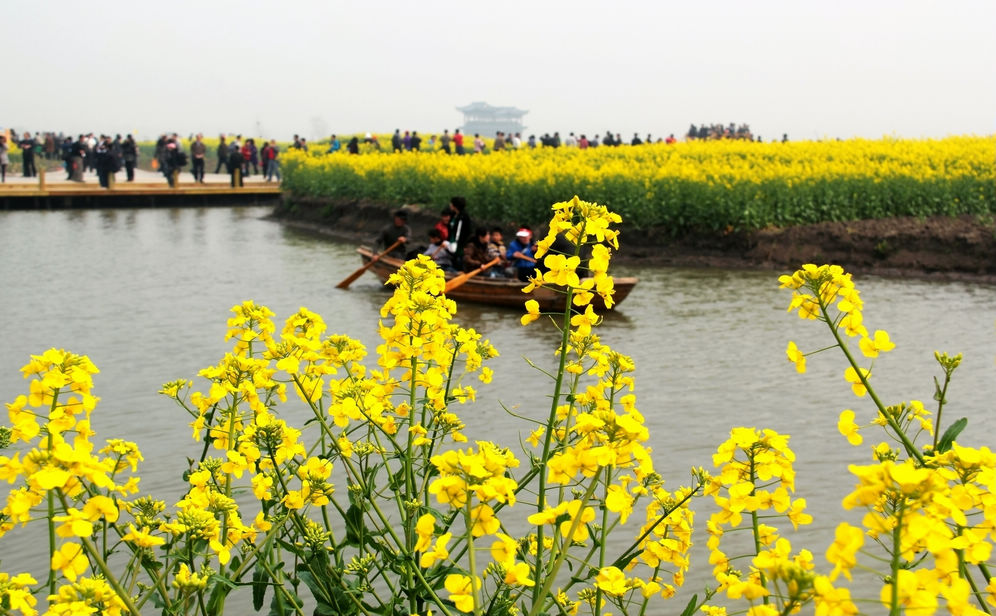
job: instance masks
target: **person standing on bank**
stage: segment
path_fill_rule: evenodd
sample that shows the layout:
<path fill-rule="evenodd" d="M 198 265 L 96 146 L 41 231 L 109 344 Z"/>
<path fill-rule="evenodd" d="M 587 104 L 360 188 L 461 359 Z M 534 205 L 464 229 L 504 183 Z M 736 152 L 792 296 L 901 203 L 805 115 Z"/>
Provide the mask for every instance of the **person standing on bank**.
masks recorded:
<path fill-rule="evenodd" d="M 206 149 L 206 145 L 203 141 L 203 135 L 199 133 L 196 136 L 195 140 L 190 146 L 190 152 L 192 160 L 192 172 L 195 182 L 204 183 Z"/>

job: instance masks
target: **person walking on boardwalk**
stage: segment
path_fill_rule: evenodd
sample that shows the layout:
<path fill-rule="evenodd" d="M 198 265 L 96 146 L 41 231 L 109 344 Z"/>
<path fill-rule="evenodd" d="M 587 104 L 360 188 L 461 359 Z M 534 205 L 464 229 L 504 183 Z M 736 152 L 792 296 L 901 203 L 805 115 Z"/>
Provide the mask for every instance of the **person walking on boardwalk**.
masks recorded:
<path fill-rule="evenodd" d="M 234 143 L 228 155 L 228 161 L 227 163 L 230 176 L 231 187 L 243 186 L 242 168 L 243 160 L 243 155 L 239 148 L 234 147 Z"/>
<path fill-rule="evenodd" d="M 194 181 L 200 183 L 204 183 L 206 149 L 206 145 L 203 141 L 203 134 L 196 134 L 195 141 L 190 146 L 190 153 L 192 161 L 191 170 L 194 177 Z"/>
<path fill-rule="evenodd" d="M 95 161 L 95 169 L 98 177 L 99 183 L 102 188 L 110 188 L 110 176 L 118 170 L 117 162 L 112 149 L 112 144 L 109 136 L 103 136 L 94 149 Z"/>
<path fill-rule="evenodd" d="M 217 147 L 216 152 L 218 161 L 216 167 L 215 174 L 219 173 L 223 165 L 227 168 L 227 163 L 229 155 L 229 149 L 224 135 L 220 135 L 219 140 L 219 144 Z"/>
<path fill-rule="evenodd" d="M 138 154 L 138 147 L 133 137 L 130 133 L 123 141 L 121 146 L 123 161 L 126 172 L 126 178 L 128 182 L 134 182 L 134 173 L 137 162 Z"/>
<path fill-rule="evenodd" d="M 4 135 L 0 135 L 0 183 L 5 183 L 6 174 L 9 163 L 9 154 L 8 156 L 9 148 L 6 136 Z"/>
<path fill-rule="evenodd" d="M 160 162 L 160 168 L 165 176 L 170 187 L 175 187 L 178 173 L 187 162 L 185 153 L 181 150 L 179 142 L 175 137 L 171 137 L 166 142 Z"/>
<path fill-rule="evenodd" d="M 37 170 L 35 164 L 35 150 L 36 142 L 29 132 L 24 132 L 23 137 L 19 143 L 19 146 L 22 152 L 22 169 L 24 177 L 37 177 Z"/>
<path fill-rule="evenodd" d="M 243 151 L 244 165 L 244 176 L 250 176 L 250 165 L 252 168 L 252 173 L 259 175 L 259 160 L 257 147 L 253 138 L 247 138 Z"/>
<path fill-rule="evenodd" d="M 278 183 L 281 179 L 279 168 L 279 150 L 275 139 L 271 139 L 265 151 L 264 158 L 264 167 L 266 171 L 266 182 L 272 181 L 275 177 Z"/>
<path fill-rule="evenodd" d="M 83 174 L 87 147 L 84 135 L 80 134 L 78 140 L 73 143 L 70 150 L 68 165 L 69 179 L 73 181 L 80 182 L 84 182 Z"/>

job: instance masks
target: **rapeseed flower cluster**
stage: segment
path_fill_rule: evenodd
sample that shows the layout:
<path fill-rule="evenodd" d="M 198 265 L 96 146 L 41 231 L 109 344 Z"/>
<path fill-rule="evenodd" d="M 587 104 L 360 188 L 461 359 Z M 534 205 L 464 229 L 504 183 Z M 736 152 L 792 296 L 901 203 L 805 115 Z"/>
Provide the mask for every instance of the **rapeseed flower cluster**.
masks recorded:
<path fill-rule="evenodd" d="M 836 427 L 853 447 L 863 444 L 862 428 L 873 425 L 884 427 L 889 437 L 901 445 L 898 451 L 886 440 L 871 447 L 874 463 L 848 467 L 857 480 L 854 490 L 843 499 L 845 509 L 865 509 L 860 528 L 845 522 L 839 524 L 825 558 L 835 567 L 828 578 L 833 581 L 842 573 L 849 581 L 862 553 L 889 566 L 880 575 L 883 581 L 878 601 L 892 613 L 932 614 L 943 608 L 953 614 L 983 614 L 996 604 L 996 577 L 991 576 L 988 563 L 996 533 L 996 456 L 986 447 L 976 449 L 959 445 L 955 439 L 966 425 L 963 418 L 942 432 L 941 419 L 947 387 L 962 358 L 935 351 L 935 358 L 944 372 L 943 384 L 936 380 L 937 413 L 930 413 L 919 399 L 886 406 L 869 383 L 870 369 L 860 367 L 838 330 L 842 330 L 849 336 L 860 336 L 859 349 L 865 357 L 873 359 L 895 347 L 887 333 L 879 330 L 870 336 L 862 321 L 862 303 L 849 275 L 837 266 L 806 265 L 792 275 L 779 277 L 780 286 L 794 290 L 790 310 L 798 309 L 800 317 L 824 321 L 849 364 L 845 377 L 859 397 L 868 393 L 876 407 L 876 416 L 865 426 L 860 426 L 852 409 L 842 411 Z M 788 351 L 789 359 L 804 366 L 804 358 L 791 342 Z M 928 446 L 917 446 L 917 440 L 924 435 L 933 440 Z M 877 545 L 885 555 L 874 555 L 870 544 Z"/>
<path fill-rule="evenodd" d="M 53 574 L 49 579 L 49 614 L 82 613 L 86 610 L 103 609 L 107 613 L 117 613 L 124 603 L 104 580 L 86 575 L 100 573 L 101 555 L 93 547 L 92 538 L 119 519 L 122 499 L 136 492 L 139 478 L 128 473 L 136 469 L 142 455 L 136 444 L 118 439 L 109 440 L 106 446 L 96 451 L 90 417 L 99 400 L 93 393 L 93 376 L 99 372 L 89 358 L 59 349 L 52 349 L 33 357 L 22 369 L 30 390 L 6 405 L 10 422 L 9 441 L 22 449 L 12 457 L 0 456 L 0 477 L 16 486 L 9 491 L 0 516 L 0 536 L 32 521 L 47 520 L 51 529 L 49 558 Z M 3 574 L 0 585 L 12 608 L 16 605 L 24 614 L 34 614 L 34 598 L 21 594 L 34 581 L 27 573 L 11 577 Z M 59 574 L 70 583 L 57 589 L 55 574 Z"/>
<path fill-rule="evenodd" d="M 797 311 L 801 319 L 818 320 L 829 325 L 838 341 L 838 345 L 844 345 L 836 331 L 841 330 L 849 337 L 859 337 L 859 348 L 865 357 L 875 359 L 881 353 L 891 351 L 895 346 L 885 330 L 875 330 L 871 336 L 863 320 L 863 302 L 849 274 L 839 266 L 807 264 L 791 275 L 779 276 L 780 288 L 792 289 L 792 298 L 787 311 Z M 852 360 L 852 364 L 845 370 L 844 377 L 857 397 L 865 396 L 871 370 L 856 365 Z M 790 341 L 786 350 L 787 358 L 794 363 L 798 372 L 803 373 L 806 367 L 806 354 L 800 351 L 795 343 Z"/>
<path fill-rule="evenodd" d="M 574 198 L 554 205 L 549 231 L 538 243 L 537 257 L 543 257 L 544 271 L 537 274 L 523 291 L 545 286 L 568 295 L 567 309 L 558 317 L 550 315 L 563 335 L 558 354 L 561 364 L 549 420 L 526 439 L 537 451 L 532 459 L 544 461 L 535 513 L 526 520 L 538 528 L 528 539 L 528 559 L 536 571 L 551 575 L 573 550 L 597 550 L 599 563 L 596 577 L 572 599 L 561 588 L 554 597 L 559 607 L 570 613 L 587 603 L 598 613 L 608 601 L 625 611 L 646 603 L 651 596 L 671 597 L 683 582 L 689 563 L 693 514 L 687 503 L 702 486 L 703 477 L 697 478 L 697 485 L 668 492 L 653 467 L 647 427 L 633 395 L 633 360 L 603 344 L 593 330 L 601 322 L 591 302 L 597 294 L 605 308 L 612 308 L 613 280 L 607 273 L 612 250 L 619 247 L 616 226 L 622 218 L 604 206 Z M 632 546 L 615 560 L 607 558 L 603 536 L 609 529 L 627 522 L 641 499 L 645 501 L 644 520 Z M 542 317 L 537 301 L 528 300 L 522 322 L 527 325 Z"/>
<path fill-rule="evenodd" d="M 779 518 L 786 518 L 794 528 L 812 522 L 812 516 L 806 512 L 806 499 L 791 497 L 795 490 L 794 453 L 788 445 L 789 437 L 773 431 L 734 427 L 728 440 L 720 445 L 713 457 L 713 463 L 720 471 L 709 480 L 705 493 L 712 496 L 718 508 L 707 523 L 709 560 L 718 583 L 717 592 L 724 592 L 730 601 L 747 600 L 751 605 L 748 612 L 754 614 L 776 614 L 793 613 L 812 602 L 818 614 L 856 614 L 857 610 L 846 589 L 834 589 L 830 577 L 816 574 L 812 553 L 805 549 L 793 554 L 791 544 L 771 522 Z M 743 556 L 729 556 L 723 547 L 725 539 L 733 540 L 733 531 L 750 531 L 751 543 L 740 547 L 750 559 L 750 570 L 742 571 L 734 565 Z M 709 613 L 725 613 L 725 608 L 711 606 Z"/>

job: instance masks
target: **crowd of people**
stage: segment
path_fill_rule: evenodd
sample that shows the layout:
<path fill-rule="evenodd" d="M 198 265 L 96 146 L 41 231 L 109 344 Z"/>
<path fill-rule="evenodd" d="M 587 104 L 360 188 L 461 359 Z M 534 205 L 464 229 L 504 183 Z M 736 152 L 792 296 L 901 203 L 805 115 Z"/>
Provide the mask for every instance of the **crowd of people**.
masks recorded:
<path fill-rule="evenodd" d="M 19 139 L 15 130 L 10 132 L 22 154 L 22 172 L 25 177 L 36 177 L 38 160 L 62 160 L 69 180 L 83 181 L 83 174 L 89 170 L 97 175 L 102 186 L 106 186 L 110 176 L 124 168 L 128 181 L 133 182 L 140 150 L 132 136 L 81 134 L 75 137 L 53 132 L 25 132 Z M 217 161 L 214 173 L 219 174 L 223 168 L 230 177 L 232 186 L 241 185 L 243 178 L 260 173 L 267 182 L 280 180 L 279 147 L 274 139 L 257 144 L 255 139 L 221 135 L 216 149 Z M 546 147 L 590 148 L 659 143 L 673 144 L 677 141 L 673 133 L 656 139 L 649 132 L 644 138 L 635 132 L 630 140 L 608 130 L 603 136 L 571 133 L 562 138 L 559 132 L 529 135 L 525 140 L 521 134 L 498 131 L 490 147 L 495 151 L 511 149 Z M 203 183 L 206 170 L 207 147 L 200 134 L 190 139 L 189 154 L 183 150 L 183 141 L 175 134 L 162 134 L 156 142 L 153 166 L 162 172 L 170 186 L 174 185 L 178 173 L 189 165 L 195 182 Z M 416 131 L 396 129 L 391 137 L 388 152 L 439 150 L 448 154 L 485 153 L 488 145 L 478 132 L 471 139 L 458 129 L 425 138 Z M 684 137 L 688 140 L 715 140 L 728 139 L 761 141 L 761 137 L 753 135 L 748 124 L 692 124 Z M 369 150 L 379 151 L 383 149 L 376 135 L 367 132 L 362 139 L 354 134 L 345 144 L 333 133 L 329 140 L 328 153 L 345 152 L 359 155 L 361 143 Z M 5 182 L 11 143 L 0 135 L 0 180 Z M 309 146 L 306 138 L 294 135 L 291 149 L 307 150 Z M 781 142 L 789 141 L 787 134 L 783 134 Z"/>
<path fill-rule="evenodd" d="M 414 240 L 408 221 L 408 212 L 402 209 L 394 212 L 392 222 L 383 228 L 375 241 L 388 256 L 405 259 L 421 254 L 427 255 L 445 272 L 471 272 L 483 267 L 482 276 L 514 278 L 525 282 L 534 276 L 542 267 L 535 255 L 537 247 L 532 231 L 527 225 L 518 225 L 512 240 L 505 246 L 503 227 L 475 226 L 467 211 L 466 198 L 455 195 L 441 211 L 438 221 L 428 232 L 428 245 L 421 245 Z"/>
<path fill-rule="evenodd" d="M 75 137 L 51 132 L 37 133 L 24 132 L 22 138 L 13 138 L 21 152 L 23 177 L 38 177 L 38 162 L 61 160 L 67 175 L 66 180 L 83 182 L 85 173 L 90 172 L 96 175 L 101 187 L 109 187 L 111 178 L 123 168 L 126 172 L 126 181 L 133 182 L 141 151 L 132 135 L 125 136 L 88 133 Z M 227 142 L 225 135 L 221 135 L 216 151 L 217 163 L 214 173 L 220 173 L 222 168 L 231 176 L 231 186 L 242 185 L 242 178 L 254 174 L 263 174 L 267 182 L 281 179 L 279 167 L 279 148 L 275 139 L 265 141 L 258 147 L 254 138 L 243 139 L 239 134 Z M 195 182 L 203 183 L 206 170 L 207 147 L 201 134 L 191 137 L 188 154 L 178 134 L 161 134 L 155 145 L 152 167 L 161 171 L 170 186 L 174 186 L 179 172 L 189 165 Z M 0 181 L 6 181 L 11 145 L 5 135 L 0 135 Z M 295 147 L 306 148 L 306 141 L 295 136 Z"/>
<path fill-rule="evenodd" d="M 618 133 L 607 131 L 603 137 L 593 134 L 590 138 L 585 134 L 576 135 L 573 131 L 563 138 L 557 130 L 553 134 L 545 133 L 538 138 L 534 133 L 524 140 L 520 132 L 508 133 L 497 131 L 494 138 L 492 147 L 495 152 L 510 149 L 545 147 L 575 147 L 581 149 L 595 148 L 601 146 L 640 145 L 647 143 L 675 143 L 676 139 L 672 133 L 666 138 L 659 137 L 655 140 L 649 132 L 644 140 L 636 132 L 631 139 L 626 140 Z M 476 154 L 484 153 L 488 145 L 479 133 L 475 133 L 471 141 L 458 128 L 451 134 L 446 128 L 440 136 L 432 135 L 425 140 L 425 144 L 428 149 L 438 149 L 444 153 L 462 155 L 471 151 Z M 418 151 L 422 149 L 423 139 L 416 131 L 401 131 L 397 128 L 391 138 L 391 152 Z M 376 149 L 380 149 L 375 137 L 371 139 L 369 132 L 364 142 L 373 144 Z M 334 134 L 329 152 L 340 151 Z"/>
<path fill-rule="evenodd" d="M 135 168 L 138 158 L 138 147 L 131 135 L 123 140 L 120 134 L 112 139 L 109 135 L 81 134 L 75 137 L 48 132 L 44 134 L 25 132 L 16 142 L 22 156 L 22 172 L 24 177 L 38 177 L 38 162 L 61 160 L 67 173 L 67 180 L 83 182 L 83 174 L 88 171 L 96 174 L 101 186 L 108 187 L 111 176 L 122 168 L 126 169 L 129 181 L 133 181 Z M 2 176 L 5 182 L 6 168 L 9 163 L 9 146 L 5 136 L 0 135 L 0 164 L 3 168 Z M 17 131 L 11 131 L 15 136 Z"/>
<path fill-rule="evenodd" d="M 222 133 L 215 151 L 217 162 L 214 173 L 219 174 L 223 168 L 230 177 L 231 186 L 242 186 L 244 178 L 254 174 L 263 175 L 266 182 L 280 181 L 281 177 L 279 167 L 279 147 L 275 139 L 261 140 L 262 145 L 258 147 L 253 137 L 243 139 L 242 135 L 236 135 L 229 140 Z M 207 145 L 203 140 L 203 134 L 199 133 L 191 139 L 189 157 L 183 149 L 182 142 L 175 133 L 171 136 L 161 135 L 156 144 L 154 156 L 158 162 L 158 166 L 172 186 L 177 173 L 190 162 L 194 182 L 203 183 L 206 170 Z M 295 134 L 295 147 L 303 147 Z"/>
<path fill-rule="evenodd" d="M 732 122 L 728 126 L 721 123 L 709 124 L 702 124 L 697 127 L 695 124 L 691 124 L 686 136 L 688 140 L 741 140 L 762 142 L 761 135 L 754 135 L 751 131 L 750 127 L 746 123 L 738 125 Z M 787 133 L 782 136 L 781 142 L 788 142 Z"/>

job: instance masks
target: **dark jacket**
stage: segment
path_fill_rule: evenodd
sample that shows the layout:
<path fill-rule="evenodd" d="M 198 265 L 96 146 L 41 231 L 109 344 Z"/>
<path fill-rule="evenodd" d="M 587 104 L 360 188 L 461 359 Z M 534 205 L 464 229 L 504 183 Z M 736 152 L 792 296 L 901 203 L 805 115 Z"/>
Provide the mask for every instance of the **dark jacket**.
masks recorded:
<path fill-rule="evenodd" d="M 377 243 L 384 249 L 388 248 L 396 242 L 400 237 L 404 237 L 409 240 L 412 236 L 410 227 L 406 224 L 400 227 L 391 223 L 383 228 L 378 236 Z M 389 256 L 400 258 L 405 258 L 406 252 L 405 244 L 402 244 L 390 252 Z"/>
<path fill-rule="evenodd" d="M 476 269 L 487 263 L 490 259 L 488 257 L 488 246 L 475 239 L 467 243 L 464 248 L 463 257 L 463 271 L 468 272 Z"/>
<path fill-rule="evenodd" d="M 243 153 L 236 148 L 232 148 L 228 156 L 228 166 L 231 174 L 236 169 L 241 170 L 243 162 Z"/>
<path fill-rule="evenodd" d="M 458 258 L 462 258 L 464 248 L 470 240 L 474 232 L 474 227 L 470 217 L 463 211 L 454 214 L 449 223 L 449 235 L 448 240 L 456 246 L 455 254 Z"/>

